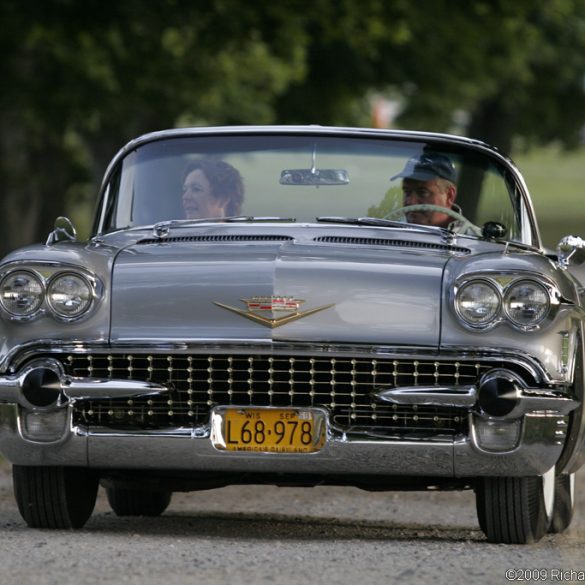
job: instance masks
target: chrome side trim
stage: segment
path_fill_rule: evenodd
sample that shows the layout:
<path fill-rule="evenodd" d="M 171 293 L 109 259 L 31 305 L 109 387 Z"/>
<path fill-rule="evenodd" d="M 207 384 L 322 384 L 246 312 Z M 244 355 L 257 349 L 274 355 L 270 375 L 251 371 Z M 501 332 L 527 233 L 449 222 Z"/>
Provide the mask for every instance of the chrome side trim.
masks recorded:
<path fill-rule="evenodd" d="M 407 405 L 421 405 L 451 407 L 470 408 L 474 406 L 477 400 L 477 390 L 475 386 L 461 387 L 450 386 L 436 387 L 416 387 L 403 387 L 379 390 L 374 395 L 379 401 Z"/>
<path fill-rule="evenodd" d="M 64 395 L 71 400 L 91 400 L 123 398 L 133 398 L 165 394 L 169 393 L 169 388 L 163 385 L 150 382 L 145 382 L 134 380 L 125 380 L 90 378 L 82 378 L 66 377 L 62 383 L 62 390 Z"/>
<path fill-rule="evenodd" d="M 68 401 L 96 399 L 123 398 L 131 398 L 168 393 L 169 389 L 166 386 L 145 381 L 136 380 L 88 378 L 78 378 L 65 375 L 61 364 L 55 359 L 48 358 L 33 361 L 16 375 L 0 377 L 0 403 L 19 404 L 27 408 L 35 410 L 35 406 L 30 404 L 23 395 L 22 391 L 28 377 L 38 371 L 50 370 L 55 373 L 60 382 L 50 383 L 47 387 L 62 395 L 55 407 L 61 407 Z"/>
<path fill-rule="evenodd" d="M 583 344 L 583 340 L 585 337 L 585 328 L 583 322 L 579 325 L 578 342 L 572 359 L 572 363 L 570 367 L 574 381 L 574 390 L 577 399 L 581 401 L 581 406 L 571 414 L 567 438 L 565 442 L 565 448 L 558 467 L 560 473 L 575 473 L 585 462 L 585 381 L 584 376 L 585 350 Z"/>
<path fill-rule="evenodd" d="M 552 392 L 545 392 L 539 389 L 529 388 L 523 391 L 519 397 L 519 404 L 511 413 L 503 418 L 518 418 L 529 413 L 546 411 L 566 415 L 577 408 L 580 403 L 576 400 L 561 396 Z"/>
<path fill-rule="evenodd" d="M 477 401 L 478 391 L 474 385 L 467 387 L 404 387 L 382 390 L 377 392 L 373 395 L 380 401 L 405 405 L 420 405 L 449 407 L 472 408 Z M 579 406 L 580 402 L 551 391 L 546 391 L 536 388 L 525 388 L 517 394 L 518 404 L 509 414 L 497 418 L 506 419 L 514 419 L 533 412 L 545 411 L 554 412 L 562 415 L 566 415 Z"/>

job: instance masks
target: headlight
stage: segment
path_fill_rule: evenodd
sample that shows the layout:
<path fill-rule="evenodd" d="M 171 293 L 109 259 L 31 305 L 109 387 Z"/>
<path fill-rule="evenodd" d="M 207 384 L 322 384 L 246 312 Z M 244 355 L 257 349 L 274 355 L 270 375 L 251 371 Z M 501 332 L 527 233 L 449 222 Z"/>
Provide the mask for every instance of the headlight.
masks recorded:
<path fill-rule="evenodd" d="M 15 271 L 6 276 L 0 284 L 0 302 L 5 310 L 10 314 L 17 317 L 27 317 L 33 315 L 40 307 L 43 301 L 44 293 L 43 286 L 39 278 L 30 272 L 22 271 Z"/>
<path fill-rule="evenodd" d="M 86 280 L 77 274 L 68 273 L 59 275 L 50 282 L 47 292 L 47 301 L 50 308 L 57 316 L 69 319 L 78 317 L 88 310 L 93 299 L 92 288 Z"/>
<path fill-rule="evenodd" d="M 501 304 L 501 298 L 499 293 L 495 286 L 483 280 L 474 280 L 468 282 L 461 287 L 457 292 L 455 300 L 455 307 L 462 320 L 467 324 L 473 327 L 483 327 L 488 325 L 495 320 L 498 315 Z"/>
<path fill-rule="evenodd" d="M 522 280 L 512 285 L 506 292 L 504 300 L 504 309 L 508 318 L 515 324 L 521 327 L 532 327 L 537 325 L 545 319 L 548 315 L 551 303 L 549 293 L 545 287 L 534 281 L 526 280 Z"/>

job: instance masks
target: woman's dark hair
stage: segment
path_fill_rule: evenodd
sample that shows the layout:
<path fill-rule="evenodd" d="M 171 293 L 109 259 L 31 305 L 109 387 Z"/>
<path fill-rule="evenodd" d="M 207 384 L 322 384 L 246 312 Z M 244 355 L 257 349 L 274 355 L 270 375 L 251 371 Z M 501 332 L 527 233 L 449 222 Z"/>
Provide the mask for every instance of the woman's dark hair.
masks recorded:
<path fill-rule="evenodd" d="M 188 164 L 183 173 L 183 183 L 189 174 L 196 170 L 201 170 L 204 174 L 210 184 L 213 197 L 220 200 L 227 200 L 226 207 L 226 216 L 236 216 L 240 214 L 242 204 L 244 195 L 244 187 L 242 178 L 238 170 L 228 163 L 220 160 L 208 159 L 197 159 Z"/>

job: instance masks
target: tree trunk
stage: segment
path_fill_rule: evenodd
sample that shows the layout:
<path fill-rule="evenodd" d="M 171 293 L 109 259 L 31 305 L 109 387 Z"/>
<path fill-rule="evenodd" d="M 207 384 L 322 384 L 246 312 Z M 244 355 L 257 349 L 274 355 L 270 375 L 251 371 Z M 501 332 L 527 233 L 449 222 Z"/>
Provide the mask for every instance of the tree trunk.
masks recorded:
<path fill-rule="evenodd" d="M 5 112 L 0 113 L 0 228 L 2 235 L 0 242 L 0 257 L 4 257 L 9 251 L 28 244 L 44 242 L 57 215 L 63 214 L 66 190 L 67 164 L 60 138 L 51 138 L 48 132 L 34 132 L 35 137 L 43 136 L 43 142 L 36 142 L 17 111 Z"/>
<path fill-rule="evenodd" d="M 502 153 L 507 155 L 511 151 L 514 123 L 514 116 L 513 109 L 503 96 L 497 95 L 480 103 L 472 115 L 467 134 L 470 138 L 481 140 L 496 148 Z M 458 196 L 457 201 L 466 216 L 472 217 L 476 215 L 478 200 L 486 173 L 479 169 L 465 168 L 459 178 L 458 185 Z"/>

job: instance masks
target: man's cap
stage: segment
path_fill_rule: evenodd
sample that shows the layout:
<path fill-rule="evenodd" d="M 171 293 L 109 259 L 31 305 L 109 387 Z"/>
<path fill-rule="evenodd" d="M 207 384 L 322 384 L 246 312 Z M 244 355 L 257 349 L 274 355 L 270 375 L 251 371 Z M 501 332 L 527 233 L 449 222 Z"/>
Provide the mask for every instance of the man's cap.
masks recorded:
<path fill-rule="evenodd" d="M 441 154 L 429 152 L 410 158 L 401 172 L 390 179 L 392 181 L 398 178 L 405 178 L 423 181 L 428 181 L 438 178 L 442 178 L 450 181 L 454 183 L 456 179 L 456 171 L 454 166 L 450 159 L 446 156 Z"/>

